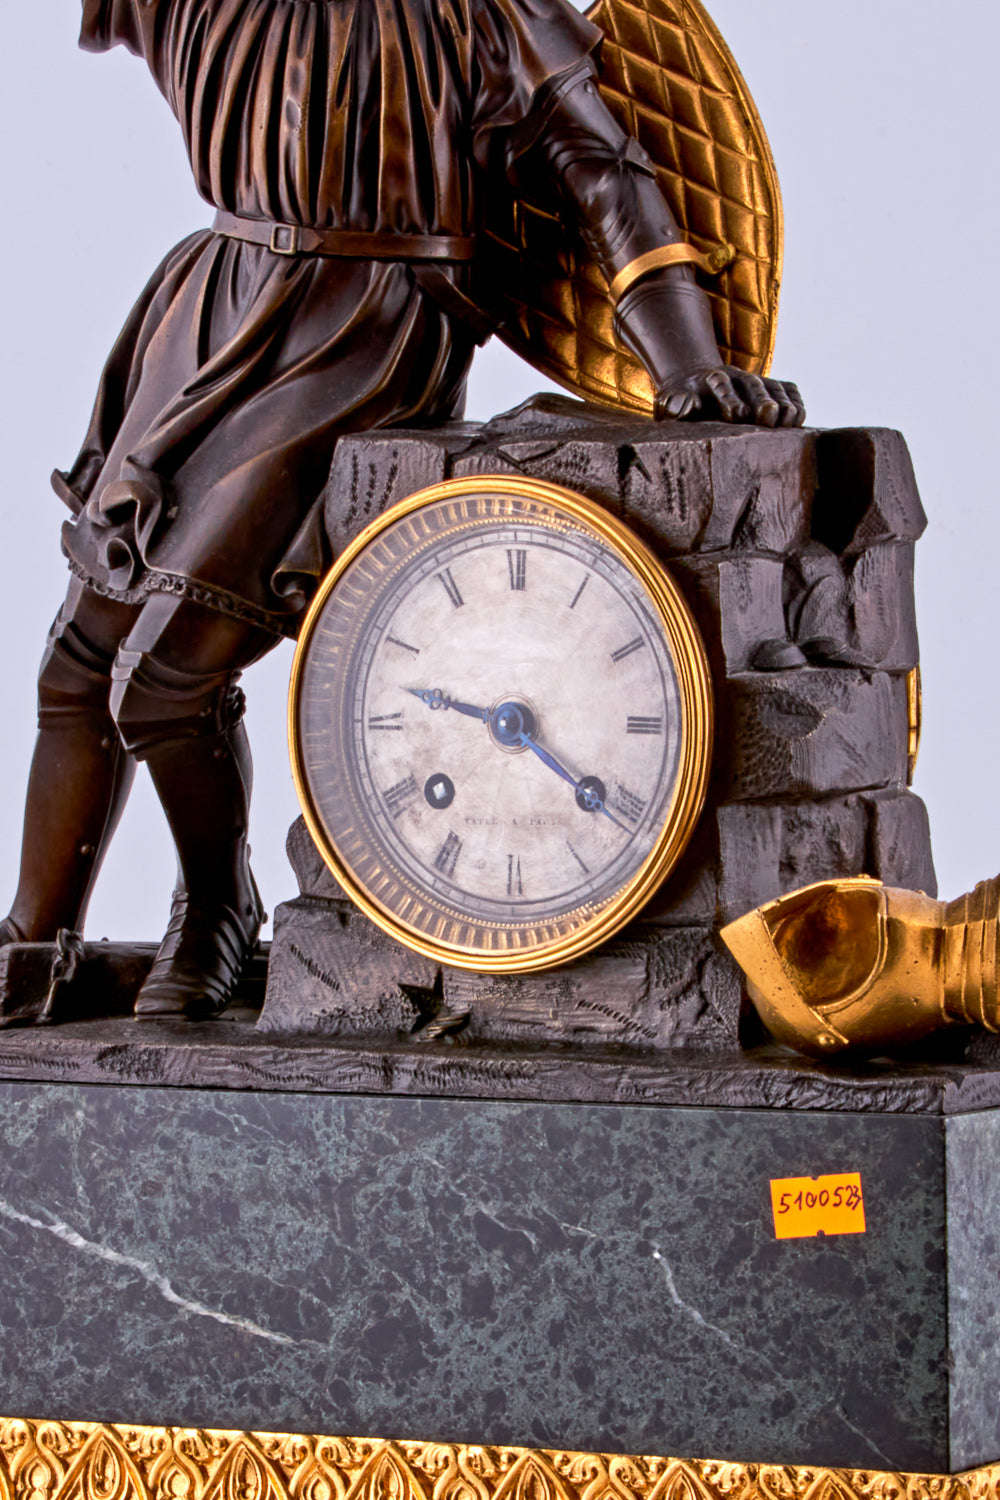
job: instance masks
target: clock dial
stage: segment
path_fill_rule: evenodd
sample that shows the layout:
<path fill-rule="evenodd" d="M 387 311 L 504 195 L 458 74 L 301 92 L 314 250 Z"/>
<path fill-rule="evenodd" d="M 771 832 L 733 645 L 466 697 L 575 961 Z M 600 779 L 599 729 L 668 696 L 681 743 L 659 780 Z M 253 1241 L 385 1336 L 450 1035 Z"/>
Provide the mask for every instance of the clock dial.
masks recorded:
<path fill-rule="evenodd" d="M 372 916 L 396 936 L 450 963 L 512 971 L 560 962 L 600 941 L 638 909 L 676 858 L 694 822 L 703 794 L 710 733 L 708 679 L 694 627 L 660 566 L 628 532 L 594 505 L 553 487 L 493 478 L 440 485 L 387 514 L 355 543 L 324 587 L 307 621 L 293 676 L 291 723 L 295 774 L 310 828 L 335 873 Z"/>
<path fill-rule="evenodd" d="M 400 573 L 359 641 L 359 669 L 351 675 L 353 759 L 373 819 L 395 862 L 413 878 L 485 921 L 549 920 L 586 903 L 603 904 L 640 865 L 654 844 L 676 776 L 681 720 L 677 681 L 664 637 L 634 576 L 608 547 L 579 532 L 496 519 L 416 556 Z M 447 776 L 448 797 L 437 790 L 436 775 Z M 397 649 L 399 638 L 413 644 L 419 655 Z"/>

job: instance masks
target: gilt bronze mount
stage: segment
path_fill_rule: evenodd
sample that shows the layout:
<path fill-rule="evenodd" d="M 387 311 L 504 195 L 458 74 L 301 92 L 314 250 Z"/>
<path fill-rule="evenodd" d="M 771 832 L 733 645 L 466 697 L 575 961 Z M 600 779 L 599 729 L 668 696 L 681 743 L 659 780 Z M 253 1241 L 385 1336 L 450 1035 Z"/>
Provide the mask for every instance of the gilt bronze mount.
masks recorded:
<path fill-rule="evenodd" d="M 774 1037 L 814 1057 L 831 1057 L 850 1048 L 873 1051 L 903 1047 L 946 1027 L 977 1026 L 1000 1033 L 1000 878 L 979 883 L 974 891 L 945 904 L 919 892 L 888 888 L 880 882 L 865 878 L 821 882 L 783 896 L 724 928 L 721 935 L 747 976 L 750 996 Z"/>
<path fill-rule="evenodd" d="M 101 1424 L 13 1418 L 0 1420 L 0 1492 L 6 1500 L 995 1500 L 1000 1488 L 1000 1466 L 988 1466 L 955 1475 L 927 1474 L 494 1447 L 431 1442 Z"/>

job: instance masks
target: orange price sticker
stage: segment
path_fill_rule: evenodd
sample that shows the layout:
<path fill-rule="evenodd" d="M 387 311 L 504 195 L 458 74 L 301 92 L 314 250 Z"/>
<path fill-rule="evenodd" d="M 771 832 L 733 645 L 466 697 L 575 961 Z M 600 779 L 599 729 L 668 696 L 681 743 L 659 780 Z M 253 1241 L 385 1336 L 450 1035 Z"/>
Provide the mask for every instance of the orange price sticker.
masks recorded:
<path fill-rule="evenodd" d="M 860 1172 L 811 1177 L 771 1179 L 771 1196 L 776 1238 L 783 1239 L 862 1233 L 866 1231 L 863 1194 Z"/>

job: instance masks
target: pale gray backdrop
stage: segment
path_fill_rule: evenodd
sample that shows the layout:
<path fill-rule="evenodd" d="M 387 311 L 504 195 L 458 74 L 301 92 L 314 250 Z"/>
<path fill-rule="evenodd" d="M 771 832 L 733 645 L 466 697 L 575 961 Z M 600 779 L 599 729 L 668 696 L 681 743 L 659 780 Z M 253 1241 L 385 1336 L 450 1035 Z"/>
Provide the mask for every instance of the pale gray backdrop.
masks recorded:
<path fill-rule="evenodd" d="M 909 440 L 931 525 L 919 553 L 918 599 L 924 664 L 926 728 L 917 784 L 930 809 L 941 890 L 950 897 L 1000 869 L 1000 797 L 996 789 L 995 581 L 1000 543 L 993 288 L 1000 233 L 994 152 L 999 14 L 980 0 L 945 6 L 930 0 L 840 0 L 837 5 L 776 0 L 714 0 L 713 12 L 754 93 L 777 159 L 786 209 L 785 281 L 775 371 L 799 380 L 815 425 L 878 424 L 899 427 Z M 57 534 L 65 512 L 47 485 L 49 471 L 72 462 L 85 427 L 100 366 L 134 298 L 166 249 L 209 216 L 191 186 L 177 128 L 141 64 L 123 52 L 95 59 L 75 50 L 80 0 L 6 0 L 0 12 L 0 138 L 3 142 L 2 329 L 2 449 L 6 462 L 0 533 L 4 572 L 0 603 L 0 913 L 6 909 L 16 876 L 22 800 L 33 735 L 35 673 L 45 631 L 66 587 Z M 90 911 L 88 935 L 157 938 L 162 933 L 173 876 L 171 846 L 146 776 L 142 776 Z M 292 651 L 286 645 L 247 676 L 251 731 L 257 768 L 253 838 L 257 875 L 270 907 L 293 892 L 282 843 L 296 808 L 285 751 L 285 692 Z M 495 342 L 476 359 L 468 414 L 479 419 L 511 406 L 545 384 Z"/>

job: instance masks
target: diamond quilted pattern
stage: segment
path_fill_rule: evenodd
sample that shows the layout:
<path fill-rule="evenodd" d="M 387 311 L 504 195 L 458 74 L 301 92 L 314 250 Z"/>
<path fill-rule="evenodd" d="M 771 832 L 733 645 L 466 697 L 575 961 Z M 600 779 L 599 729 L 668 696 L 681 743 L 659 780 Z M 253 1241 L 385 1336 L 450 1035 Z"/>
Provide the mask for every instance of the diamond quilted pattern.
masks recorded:
<path fill-rule="evenodd" d="M 773 349 L 781 269 L 782 221 L 778 183 L 765 133 L 737 66 L 700 0 L 599 0 L 587 14 L 605 31 L 600 84 L 603 99 L 623 127 L 641 142 L 656 166 L 659 183 L 686 236 L 702 249 L 728 242 L 738 251 L 734 263 L 708 285 L 720 348 L 726 361 L 748 370 L 766 370 Z M 575 242 L 556 219 L 525 204 L 494 202 L 489 234 L 495 263 L 490 273 L 495 284 L 505 287 L 505 318 L 498 335 L 541 372 L 585 398 L 648 413 L 652 404 L 651 384 L 642 367 L 613 340 L 611 302 L 599 271 L 579 259 Z"/>

